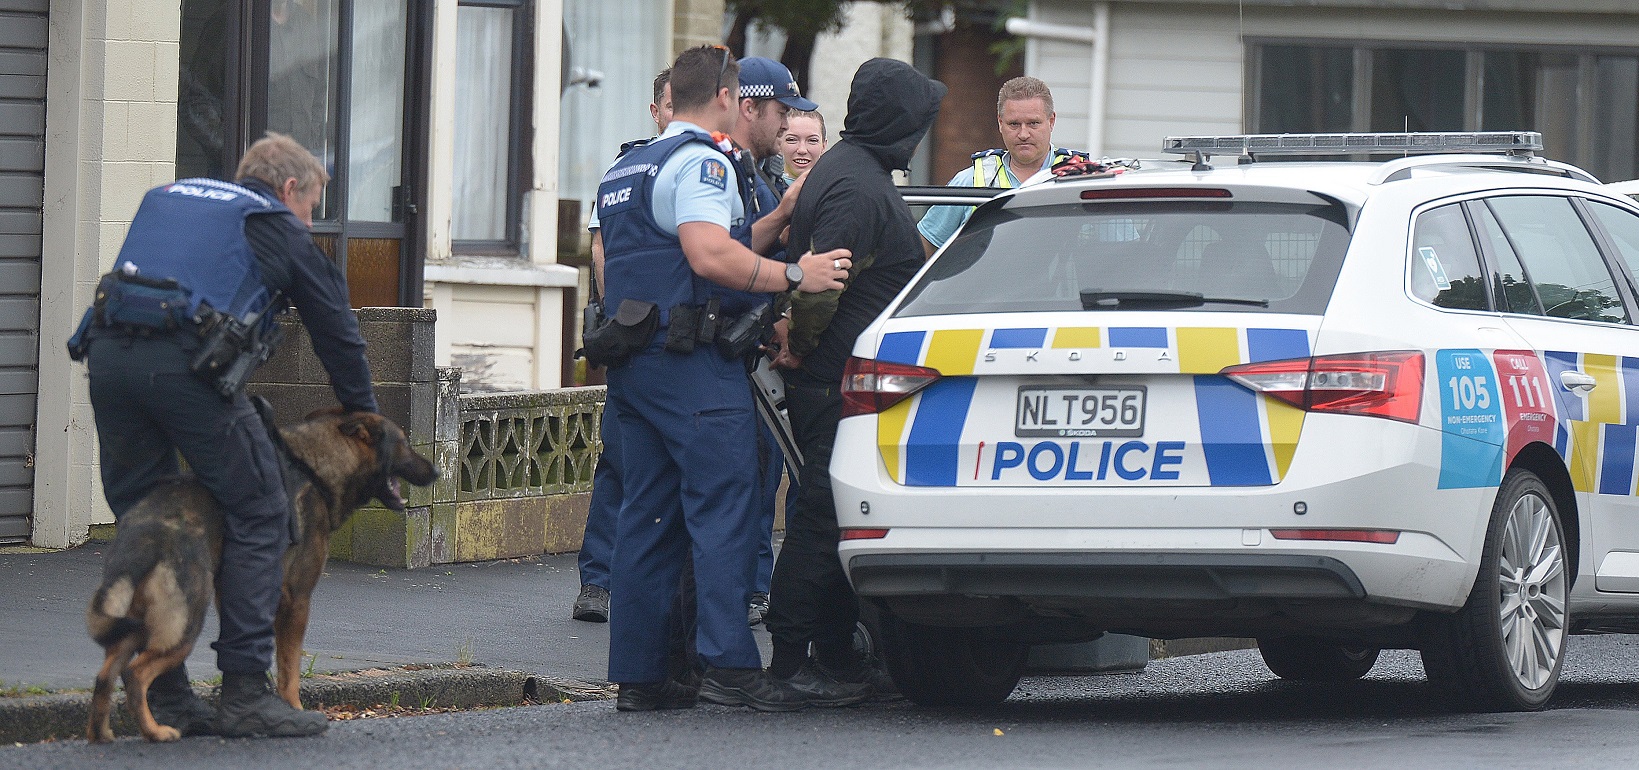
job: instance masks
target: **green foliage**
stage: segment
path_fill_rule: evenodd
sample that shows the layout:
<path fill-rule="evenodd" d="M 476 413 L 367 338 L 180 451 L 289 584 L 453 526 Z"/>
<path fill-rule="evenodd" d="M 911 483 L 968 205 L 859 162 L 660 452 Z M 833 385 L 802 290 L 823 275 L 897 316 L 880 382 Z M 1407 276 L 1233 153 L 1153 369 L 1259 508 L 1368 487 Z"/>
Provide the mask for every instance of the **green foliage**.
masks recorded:
<path fill-rule="evenodd" d="M 1026 49 L 1027 40 L 1022 37 L 1010 36 L 1005 39 L 992 44 L 987 50 L 996 57 L 995 70 L 996 75 L 1006 74 L 1012 67 L 1017 58 L 1023 55 Z M 1005 32 L 1007 21 L 1012 18 L 1022 18 L 1028 15 L 1029 0 L 1009 0 L 1006 6 L 998 11 L 992 29 L 999 32 Z"/>

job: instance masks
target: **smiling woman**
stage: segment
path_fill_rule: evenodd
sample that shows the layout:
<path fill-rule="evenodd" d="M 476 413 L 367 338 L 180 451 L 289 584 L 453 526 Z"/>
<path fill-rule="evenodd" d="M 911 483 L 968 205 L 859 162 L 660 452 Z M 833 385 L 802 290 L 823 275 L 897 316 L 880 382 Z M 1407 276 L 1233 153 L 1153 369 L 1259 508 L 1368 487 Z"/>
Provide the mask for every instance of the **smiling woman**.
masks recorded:
<path fill-rule="evenodd" d="M 824 153 L 828 145 L 823 114 L 816 111 L 804 111 L 792 110 L 787 115 L 787 128 L 781 139 L 781 153 L 785 162 L 785 176 L 788 183 L 807 172 L 815 161 Z"/>

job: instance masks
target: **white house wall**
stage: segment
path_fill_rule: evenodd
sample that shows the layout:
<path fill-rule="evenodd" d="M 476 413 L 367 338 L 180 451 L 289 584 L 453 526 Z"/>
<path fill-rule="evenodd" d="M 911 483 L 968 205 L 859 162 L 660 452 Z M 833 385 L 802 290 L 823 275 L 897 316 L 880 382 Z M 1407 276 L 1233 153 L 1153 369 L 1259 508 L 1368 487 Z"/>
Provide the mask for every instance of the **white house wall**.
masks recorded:
<path fill-rule="evenodd" d="M 1243 18 L 1233 4 L 1200 5 L 1158 2 L 1110 2 L 1110 56 L 1104 124 L 1105 156 L 1157 157 L 1161 139 L 1167 135 L 1239 133 L 1244 130 L 1244 39 L 1280 38 L 1391 41 L 1632 48 L 1639 39 L 1639 16 L 1631 15 L 1293 7 L 1246 7 Z M 1033 41 L 1027 46 L 1026 71 L 1046 81 L 1053 91 L 1059 116 L 1054 139 L 1062 146 L 1079 147 L 1086 138 L 1091 46 L 1084 43 Z M 1038 21 L 1084 27 L 1092 26 L 1094 2 L 1053 0 L 1032 3 L 1030 17 Z"/>
<path fill-rule="evenodd" d="M 105 2 L 55 0 L 50 4 L 47 88 L 47 128 L 43 244 L 42 274 L 39 387 L 33 543 L 48 547 L 65 547 L 85 541 L 89 524 L 112 522 L 95 473 L 95 437 L 84 366 L 68 361 L 63 346 L 90 301 L 97 278 L 112 266 L 137 205 L 146 189 L 173 179 L 180 28 L 179 0 L 109 0 Z"/>

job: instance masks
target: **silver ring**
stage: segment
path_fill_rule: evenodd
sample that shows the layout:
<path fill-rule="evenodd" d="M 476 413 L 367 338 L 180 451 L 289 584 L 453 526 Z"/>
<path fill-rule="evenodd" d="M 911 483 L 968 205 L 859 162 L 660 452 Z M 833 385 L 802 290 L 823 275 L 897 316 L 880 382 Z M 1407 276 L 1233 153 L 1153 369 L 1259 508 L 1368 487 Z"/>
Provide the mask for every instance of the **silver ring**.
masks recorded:
<path fill-rule="evenodd" d="M 840 260 L 833 260 L 833 270 L 841 270 Z"/>

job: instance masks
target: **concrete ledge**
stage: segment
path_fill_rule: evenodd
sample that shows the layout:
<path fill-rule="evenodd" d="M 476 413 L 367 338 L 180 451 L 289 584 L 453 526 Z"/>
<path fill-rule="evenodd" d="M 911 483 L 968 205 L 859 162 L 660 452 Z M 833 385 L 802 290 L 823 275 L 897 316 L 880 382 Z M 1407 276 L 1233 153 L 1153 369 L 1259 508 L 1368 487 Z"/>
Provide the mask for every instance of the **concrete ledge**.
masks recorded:
<path fill-rule="evenodd" d="M 379 669 L 315 676 L 301 682 L 302 701 L 306 707 L 339 706 L 366 708 L 395 702 L 402 706 L 458 707 L 513 706 L 531 702 L 562 702 L 613 698 L 612 689 L 576 681 L 545 678 L 527 673 L 479 666 Z M 78 692 L 28 697 L 0 698 L 0 745 L 51 740 L 84 739 L 89 712 L 90 693 Z M 129 736 L 138 734 L 124 707 L 124 693 L 116 693 L 111 723 L 116 735 Z M 202 698 L 214 706 L 217 696 L 215 688 L 196 688 Z"/>

